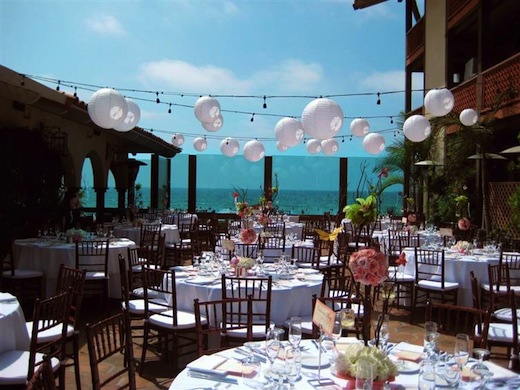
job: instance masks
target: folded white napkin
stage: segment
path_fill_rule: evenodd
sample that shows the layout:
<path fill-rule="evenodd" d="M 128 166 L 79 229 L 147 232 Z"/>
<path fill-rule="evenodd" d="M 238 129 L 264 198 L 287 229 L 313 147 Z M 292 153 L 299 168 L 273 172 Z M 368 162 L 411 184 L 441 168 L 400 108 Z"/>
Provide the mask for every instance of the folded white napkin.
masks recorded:
<path fill-rule="evenodd" d="M 187 364 L 187 368 L 197 371 L 204 372 L 208 372 L 213 374 L 226 375 L 227 373 L 226 371 L 218 370 L 218 367 L 228 360 L 226 357 L 217 355 L 204 355 L 191 362 Z"/>
<path fill-rule="evenodd" d="M 0 292 L 0 302 L 16 301 L 16 297 L 9 293 L 5 292 Z"/>

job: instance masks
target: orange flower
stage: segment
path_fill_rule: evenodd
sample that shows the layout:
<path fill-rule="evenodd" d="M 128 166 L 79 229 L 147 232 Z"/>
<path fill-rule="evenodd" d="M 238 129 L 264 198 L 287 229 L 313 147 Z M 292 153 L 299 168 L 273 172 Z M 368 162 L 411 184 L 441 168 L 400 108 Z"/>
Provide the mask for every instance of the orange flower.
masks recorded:
<path fill-rule="evenodd" d="M 407 263 L 406 256 L 405 252 L 402 252 L 399 256 L 397 260 L 396 259 L 396 264 L 400 266 L 406 266 Z"/>

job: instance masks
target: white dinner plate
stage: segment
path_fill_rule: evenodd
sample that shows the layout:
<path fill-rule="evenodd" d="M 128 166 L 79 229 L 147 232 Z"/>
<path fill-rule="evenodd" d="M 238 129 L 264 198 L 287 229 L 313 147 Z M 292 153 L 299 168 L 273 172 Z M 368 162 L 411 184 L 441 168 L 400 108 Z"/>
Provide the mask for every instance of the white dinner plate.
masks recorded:
<path fill-rule="evenodd" d="M 410 374 L 418 372 L 420 367 L 419 364 L 411 361 L 406 360 L 402 360 L 395 363 L 398 369 L 399 373 L 406 374 Z"/>
<path fill-rule="evenodd" d="M 320 271 L 315 269 L 309 268 L 298 268 L 297 273 L 310 274 L 316 274 L 320 272 Z"/>
<path fill-rule="evenodd" d="M 201 285 L 207 285 L 212 284 L 216 281 L 215 280 L 214 278 L 206 278 L 200 277 L 197 277 L 193 278 L 188 278 L 184 281 L 187 283 Z"/>
<path fill-rule="evenodd" d="M 319 356 L 317 355 L 311 355 L 307 354 L 307 355 L 303 354 L 305 355 L 302 355 L 301 360 L 302 367 L 311 369 L 324 368 L 328 367 L 330 364 L 328 357 L 323 355 L 322 353 L 321 360 L 321 366 L 319 363 Z"/>

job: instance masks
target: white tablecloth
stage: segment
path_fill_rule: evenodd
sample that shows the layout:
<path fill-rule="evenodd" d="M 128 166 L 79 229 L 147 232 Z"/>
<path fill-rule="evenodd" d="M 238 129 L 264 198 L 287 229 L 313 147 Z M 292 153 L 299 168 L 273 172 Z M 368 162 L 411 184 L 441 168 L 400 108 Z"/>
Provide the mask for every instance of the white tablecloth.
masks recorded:
<path fill-rule="evenodd" d="M 445 280 L 449 282 L 455 282 L 459 283 L 458 300 L 459 305 L 473 307 L 470 275 L 470 271 L 473 271 L 480 283 L 488 283 L 488 264 L 498 264 L 499 260 L 498 255 L 487 255 L 461 256 L 453 252 L 445 252 Z M 415 276 L 415 254 L 413 248 L 407 248 L 405 251 L 407 263 L 405 269 L 405 273 Z"/>
<path fill-rule="evenodd" d="M 271 321 L 278 325 L 283 325 L 287 319 L 293 316 L 311 316 L 312 310 L 312 294 L 320 295 L 322 283 L 322 276 L 319 274 L 314 274 L 304 281 L 294 280 L 273 281 L 271 301 Z M 177 303 L 179 309 L 193 311 L 194 299 L 197 298 L 201 301 L 216 300 L 221 299 L 222 295 L 220 277 L 215 279 L 215 283 L 206 285 L 192 283 L 189 278 L 184 278 L 176 277 L 177 281 Z M 186 268 L 175 268 L 179 270 L 186 270 Z"/>
<path fill-rule="evenodd" d="M 14 245 L 14 250 L 15 262 L 19 268 L 33 269 L 43 271 L 46 288 L 46 297 L 54 295 L 60 264 L 62 263 L 71 267 L 75 267 L 75 244 L 53 239 L 43 239 L 32 238 L 15 240 Z M 126 259 L 127 255 L 127 247 L 135 247 L 135 242 L 126 238 L 110 239 L 108 271 L 109 271 L 109 293 L 111 297 L 120 298 L 121 296 L 118 256 L 121 253 Z"/>
<path fill-rule="evenodd" d="M 333 381 L 327 386 L 313 386 L 308 382 L 316 379 L 318 374 L 318 362 L 314 368 L 312 365 L 302 366 L 302 373 L 301 377 L 295 384 L 296 389 L 351 389 L 356 387 L 348 387 L 348 381 L 335 376 L 332 372 L 333 368 L 329 362 L 329 354 L 322 353 L 321 364 L 320 377 Z M 206 379 L 201 379 L 189 376 L 188 373 L 189 369 L 184 369 L 177 376 L 170 385 L 169 390 L 183 390 L 221 388 L 232 389 L 250 389 L 244 385 L 240 376 L 228 374 L 225 378 L 236 379 L 236 384 L 220 383 Z M 391 384 L 392 389 L 418 389 L 419 372 L 417 370 L 399 374 Z M 302 356 L 302 360 L 313 363 L 318 361 L 318 350 L 311 340 L 302 340 L 300 346 L 303 347 Z M 485 362 L 489 369 L 495 374 L 495 378 L 517 380 L 518 375 L 491 362 Z M 224 351 L 218 352 L 219 356 L 227 357 L 236 360 L 241 360 L 245 357 L 243 353 L 238 353 L 236 348 L 232 348 Z M 508 389 L 517 387 L 507 386 L 506 382 L 501 382 L 502 386 L 495 385 L 494 389 Z M 262 374 L 267 368 L 269 363 L 262 363 L 261 368 Z M 263 374 L 260 381 L 265 381 Z M 241 351 L 247 350 L 242 346 Z M 262 343 L 258 345 L 261 347 Z"/>
<path fill-rule="evenodd" d="M 141 229 L 140 227 L 126 226 L 115 226 L 113 232 L 114 236 L 120 238 L 127 238 L 133 241 L 138 245 L 140 245 L 140 237 Z M 161 234 L 165 234 L 165 243 L 168 244 L 178 243 L 181 241 L 179 231 L 177 225 L 171 225 L 163 224 L 161 228 Z"/>
<path fill-rule="evenodd" d="M 0 353 L 11 350 L 29 350 L 30 344 L 30 336 L 25 325 L 25 318 L 18 300 L 12 295 L 8 293 L 4 293 L 0 292 Z"/>
<path fill-rule="evenodd" d="M 302 239 L 304 223 L 292 222 L 286 222 L 285 225 L 285 234 L 286 236 L 295 235 L 297 239 Z M 255 222 L 254 226 L 254 230 L 258 233 L 262 232 L 264 228 L 263 226 Z"/>

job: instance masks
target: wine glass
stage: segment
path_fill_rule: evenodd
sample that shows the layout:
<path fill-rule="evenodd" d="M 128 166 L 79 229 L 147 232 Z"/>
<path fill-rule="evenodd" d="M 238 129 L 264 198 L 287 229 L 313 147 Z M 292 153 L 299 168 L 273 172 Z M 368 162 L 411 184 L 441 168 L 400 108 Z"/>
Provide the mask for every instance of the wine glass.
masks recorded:
<path fill-rule="evenodd" d="M 291 317 L 289 325 L 289 341 L 292 346 L 296 349 L 298 348 L 302 338 L 302 327 L 301 318 L 299 317 Z"/>
<path fill-rule="evenodd" d="M 356 371 L 356 375 L 355 386 L 356 390 L 367 390 L 372 389 L 373 383 L 373 370 L 372 363 L 365 359 L 359 359 L 357 363 Z"/>
<path fill-rule="evenodd" d="M 454 350 L 454 358 L 456 363 L 461 371 L 468 361 L 469 355 L 469 335 L 460 333 L 456 335 Z"/>
<path fill-rule="evenodd" d="M 437 323 L 432 321 L 425 322 L 424 344 L 424 348 L 428 355 L 429 355 L 434 352 L 436 345 L 435 341 L 438 335 L 437 330 Z"/>
<path fill-rule="evenodd" d="M 283 383 L 287 376 L 290 372 L 291 367 L 287 363 L 285 359 L 284 360 L 275 358 L 271 365 L 270 372 L 270 376 L 278 379 L 278 383 L 274 382 L 274 390 L 285 390 Z M 278 355 L 286 357 L 286 349 L 280 342 L 277 351 Z"/>
<path fill-rule="evenodd" d="M 425 360 L 421 362 L 418 381 L 418 390 L 435 390 L 435 381 L 436 377 L 435 370 L 435 364 L 429 360 Z"/>
<path fill-rule="evenodd" d="M 283 330 L 279 328 L 272 328 L 267 332 L 266 339 L 266 355 L 269 361 L 269 371 L 272 372 L 273 366 L 275 361 L 279 355 L 281 348 L 283 348 L 281 342 L 280 337 L 283 332 Z"/>
<path fill-rule="evenodd" d="M 380 349 L 384 352 L 386 352 L 389 336 L 390 334 L 389 319 L 388 315 L 384 315 L 383 320 L 382 318 L 381 325 L 379 331 L 379 345 Z"/>
<path fill-rule="evenodd" d="M 296 348 L 290 348 L 286 349 L 285 359 L 285 363 L 288 367 L 287 368 L 287 379 L 290 385 L 291 390 L 295 388 L 295 383 L 299 380 L 301 373 L 301 352 L 299 348 L 295 347 Z"/>
<path fill-rule="evenodd" d="M 353 328 L 355 325 L 355 313 L 353 309 L 351 308 L 341 309 L 341 324 L 343 328 Z"/>
<path fill-rule="evenodd" d="M 489 350 L 482 348 L 473 348 L 473 354 L 477 356 L 478 362 L 472 367 L 472 371 L 478 375 L 482 376 L 483 386 L 486 382 L 489 377 L 493 376 L 493 372 L 483 362 L 485 356 L 489 356 L 490 352 Z"/>

